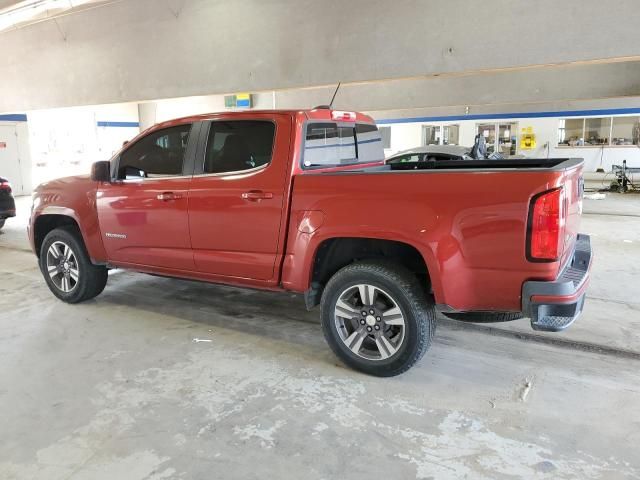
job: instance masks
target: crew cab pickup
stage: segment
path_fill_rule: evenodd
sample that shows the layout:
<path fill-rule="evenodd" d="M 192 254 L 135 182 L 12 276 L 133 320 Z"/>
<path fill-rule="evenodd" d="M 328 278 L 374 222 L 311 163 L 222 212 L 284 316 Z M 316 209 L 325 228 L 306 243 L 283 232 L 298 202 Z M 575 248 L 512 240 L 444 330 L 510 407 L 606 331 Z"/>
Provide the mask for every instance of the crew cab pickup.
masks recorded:
<path fill-rule="evenodd" d="M 35 192 L 28 233 L 48 288 L 60 299 L 73 304 L 98 296 L 107 285 L 107 269 L 120 268 L 159 275 L 268 290 L 282 290 L 303 293 L 308 308 L 319 305 L 324 334 L 331 348 L 348 366 L 379 376 L 398 375 L 412 366 L 429 347 L 435 330 L 435 310 L 471 321 L 529 317 L 533 329 L 555 331 L 568 327 L 582 311 L 591 262 L 590 240 L 578 231 L 582 205 L 582 159 L 530 159 L 479 161 L 450 161 L 385 164 L 381 139 L 373 119 L 366 115 L 320 107 L 312 110 L 230 112 L 183 118 L 155 125 L 127 144 L 110 161 L 93 164 L 91 175 L 63 178 L 40 185 Z"/>

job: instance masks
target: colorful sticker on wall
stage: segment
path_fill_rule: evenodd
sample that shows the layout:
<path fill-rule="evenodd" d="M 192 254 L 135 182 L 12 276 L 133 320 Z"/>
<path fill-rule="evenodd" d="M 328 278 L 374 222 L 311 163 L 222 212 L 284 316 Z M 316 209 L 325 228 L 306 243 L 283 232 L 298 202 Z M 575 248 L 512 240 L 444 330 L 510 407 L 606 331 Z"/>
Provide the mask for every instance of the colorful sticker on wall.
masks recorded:
<path fill-rule="evenodd" d="M 251 106 L 251 95 L 248 93 L 240 93 L 236 94 L 236 107 L 245 108 L 250 108 Z"/>
<path fill-rule="evenodd" d="M 536 137 L 532 127 L 530 126 L 522 129 L 520 139 L 520 149 L 527 150 L 536 149 Z"/>
<path fill-rule="evenodd" d="M 252 108 L 252 97 L 250 93 L 239 93 L 234 95 L 228 95 L 224 97 L 225 105 L 226 108 Z"/>

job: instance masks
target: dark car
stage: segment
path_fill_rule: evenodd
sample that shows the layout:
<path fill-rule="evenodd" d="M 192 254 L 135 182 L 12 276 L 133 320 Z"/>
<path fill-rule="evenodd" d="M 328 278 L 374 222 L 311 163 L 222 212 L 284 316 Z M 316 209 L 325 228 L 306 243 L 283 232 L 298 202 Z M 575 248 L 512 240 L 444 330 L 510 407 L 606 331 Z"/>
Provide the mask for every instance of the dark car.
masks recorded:
<path fill-rule="evenodd" d="M 430 145 L 401 151 L 393 155 L 386 159 L 386 164 L 392 164 L 408 162 L 420 162 L 444 160 L 472 160 L 470 153 L 472 148 L 463 146 L 451 145 Z"/>
<path fill-rule="evenodd" d="M 0 229 L 3 227 L 7 218 L 14 217 L 16 214 L 15 202 L 12 193 L 12 189 L 10 184 L 6 178 L 0 177 Z"/>
<path fill-rule="evenodd" d="M 397 169 L 430 168 L 435 162 L 452 161 L 472 161 L 487 160 L 522 159 L 527 158 L 523 155 L 510 155 L 506 157 L 499 153 L 495 153 L 487 154 L 486 149 L 477 144 L 472 147 L 454 145 L 429 145 L 401 151 L 387 158 L 384 162 L 389 165 L 395 165 Z"/>

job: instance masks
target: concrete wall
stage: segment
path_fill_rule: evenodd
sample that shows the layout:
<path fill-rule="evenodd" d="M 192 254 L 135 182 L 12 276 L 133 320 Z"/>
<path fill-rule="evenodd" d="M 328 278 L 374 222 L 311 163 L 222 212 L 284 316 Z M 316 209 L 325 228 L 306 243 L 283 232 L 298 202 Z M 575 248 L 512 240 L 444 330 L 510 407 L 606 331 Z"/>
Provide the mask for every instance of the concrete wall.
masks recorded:
<path fill-rule="evenodd" d="M 201 96 L 159 100 L 155 102 L 148 102 L 140 105 L 141 128 L 146 128 L 156 123 L 181 117 L 200 114 L 234 110 L 225 107 L 224 100 L 224 95 L 210 95 L 208 96 Z M 254 94 L 252 97 L 252 109 L 271 109 L 275 108 L 275 92 L 270 93 Z"/>
<path fill-rule="evenodd" d="M 3 60 L 0 91 L 12 93 L 0 96 L 0 112 L 67 106 L 136 101 L 239 91 L 256 91 L 399 78 L 457 74 L 555 64 L 610 61 L 623 58 L 640 59 L 640 11 L 635 0 L 619 0 L 604 3 L 599 0 L 538 1 L 512 0 L 487 0 L 479 4 L 465 0 L 406 0 L 391 2 L 384 0 L 242 0 L 230 2 L 219 0 L 121 0 L 103 6 L 18 29 L 0 32 L 0 56 Z M 545 100 L 541 90 L 535 100 Z"/>
<path fill-rule="evenodd" d="M 587 100 L 640 96 L 640 62 L 620 62 L 608 64 L 580 65 L 530 68 L 524 70 L 480 73 L 472 75 L 403 79 L 345 85 L 341 87 L 335 101 L 335 107 L 360 111 L 429 108 L 490 106 L 504 110 L 509 104 L 528 105 L 555 102 L 571 102 Z M 333 86 L 288 90 L 275 92 L 278 108 L 304 108 L 328 103 L 335 89 Z"/>

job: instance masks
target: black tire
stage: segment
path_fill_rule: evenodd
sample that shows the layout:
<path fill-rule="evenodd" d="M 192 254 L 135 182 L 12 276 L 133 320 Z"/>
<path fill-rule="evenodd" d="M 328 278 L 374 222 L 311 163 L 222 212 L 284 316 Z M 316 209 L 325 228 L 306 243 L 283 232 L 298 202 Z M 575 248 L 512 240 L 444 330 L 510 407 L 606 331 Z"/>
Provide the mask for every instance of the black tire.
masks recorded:
<path fill-rule="evenodd" d="M 363 261 L 346 266 L 336 273 L 329 281 L 324 289 L 320 305 L 322 326 L 324 335 L 333 352 L 347 365 L 366 374 L 382 377 L 396 376 L 406 371 L 421 359 L 430 346 L 435 332 L 436 324 L 434 303 L 427 296 L 415 276 L 402 266 L 381 261 Z M 342 293 L 358 284 L 372 285 L 386 294 L 398 305 L 404 318 L 404 334 L 396 352 L 384 359 L 367 359 L 355 353 L 348 347 L 340 336 L 335 307 Z M 373 343 L 373 334 L 366 334 L 365 342 L 369 336 Z M 359 309 L 365 307 L 353 307 Z"/>
<path fill-rule="evenodd" d="M 4 227 L 6 219 L 0 219 L 0 229 L 2 229 Z"/>
<path fill-rule="evenodd" d="M 469 312 L 467 313 L 443 313 L 443 315 L 451 319 L 476 323 L 493 323 L 513 321 L 524 318 L 521 312 Z"/>
<path fill-rule="evenodd" d="M 76 304 L 91 299 L 102 293 L 106 285 L 108 276 L 106 267 L 92 264 L 81 236 L 76 228 L 69 226 L 53 229 L 45 238 L 41 246 L 39 263 L 41 271 L 50 290 L 59 299 L 67 303 Z M 50 247 L 57 242 L 68 245 L 75 256 L 78 273 L 78 279 L 71 291 L 67 292 L 58 287 L 48 272 L 47 257 Z"/>

